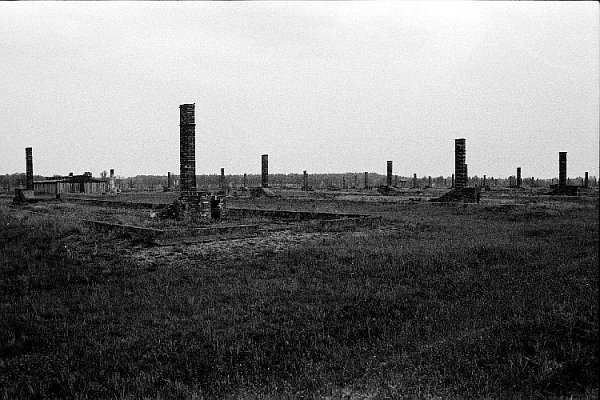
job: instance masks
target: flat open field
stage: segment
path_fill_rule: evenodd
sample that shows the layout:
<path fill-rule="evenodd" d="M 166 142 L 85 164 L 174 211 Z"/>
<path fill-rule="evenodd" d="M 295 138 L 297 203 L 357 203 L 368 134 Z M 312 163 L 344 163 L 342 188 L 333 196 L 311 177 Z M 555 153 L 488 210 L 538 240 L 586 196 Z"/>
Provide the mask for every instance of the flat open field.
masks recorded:
<path fill-rule="evenodd" d="M 425 201 L 444 191 L 410 192 L 388 198 L 370 193 L 318 193 L 284 192 L 281 198 L 231 198 L 228 207 L 364 214 L 379 217 L 366 223 L 340 224 L 238 213 L 226 216 L 219 222 L 161 220 L 154 210 L 75 202 L 73 198 L 14 207 L 8 197 L 0 200 L 0 398 L 124 398 L 307 397 L 311 398 L 420 397 L 524 398 L 566 396 L 597 399 L 599 359 L 598 326 L 598 191 L 576 198 L 547 196 L 525 190 L 484 191 L 481 204 L 436 204 Z M 168 204 L 177 197 L 176 193 L 121 194 L 113 200 Z M 160 230 L 160 234 L 97 227 L 83 219 Z"/>

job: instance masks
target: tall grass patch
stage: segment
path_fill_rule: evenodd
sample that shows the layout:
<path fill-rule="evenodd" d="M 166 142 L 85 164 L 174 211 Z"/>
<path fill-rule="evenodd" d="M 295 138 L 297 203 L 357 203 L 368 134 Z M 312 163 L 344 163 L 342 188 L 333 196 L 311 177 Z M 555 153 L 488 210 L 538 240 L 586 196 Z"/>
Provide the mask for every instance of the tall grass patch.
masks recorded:
<path fill-rule="evenodd" d="M 595 208 L 554 213 L 545 208 L 534 218 L 523 218 L 520 210 L 477 208 L 381 205 L 382 227 L 373 230 L 322 235 L 279 251 L 264 251 L 251 258 L 234 257 L 224 262 L 192 255 L 175 263 L 164 257 L 153 261 L 152 269 L 127 257 L 128 252 L 143 251 L 143 247 L 119 237 L 90 232 L 73 220 L 41 216 L 17 217 L 12 210 L 0 209 L 2 258 L 0 302 L 4 318 L 0 324 L 0 392 L 6 397 L 213 397 L 258 395 L 312 397 L 346 394 L 369 396 L 518 397 L 581 396 L 597 387 L 598 351 L 598 222 Z"/>

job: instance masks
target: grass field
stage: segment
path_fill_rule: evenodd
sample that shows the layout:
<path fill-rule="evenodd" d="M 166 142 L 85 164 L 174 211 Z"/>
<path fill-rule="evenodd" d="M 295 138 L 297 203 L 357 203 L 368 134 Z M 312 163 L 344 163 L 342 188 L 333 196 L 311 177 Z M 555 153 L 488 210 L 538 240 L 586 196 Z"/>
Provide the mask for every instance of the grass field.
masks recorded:
<path fill-rule="evenodd" d="M 144 211 L 105 211 L 101 208 L 61 203 L 15 208 L 4 200 L 0 205 L 0 398 L 84 398 L 347 397 L 459 397 L 486 398 L 598 397 L 598 196 L 585 199 L 537 201 L 523 205 L 436 205 L 423 202 L 381 203 L 287 201 L 283 199 L 254 201 L 256 207 L 366 212 L 383 217 L 380 227 L 331 232 L 316 229 L 263 232 L 259 238 L 202 245 L 155 246 L 150 242 L 122 234 L 93 231 L 79 221 L 90 217 L 149 225 Z"/>

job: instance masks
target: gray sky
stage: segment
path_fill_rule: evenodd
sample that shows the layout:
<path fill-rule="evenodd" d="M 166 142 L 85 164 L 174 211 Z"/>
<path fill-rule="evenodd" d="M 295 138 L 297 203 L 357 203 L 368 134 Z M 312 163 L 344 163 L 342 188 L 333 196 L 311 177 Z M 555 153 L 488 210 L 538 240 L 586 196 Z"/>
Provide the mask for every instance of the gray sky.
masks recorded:
<path fill-rule="evenodd" d="M 25 147 L 33 147 L 35 174 L 48 175 L 115 169 L 118 175 L 179 173 L 179 104 L 196 103 L 196 144 L 197 174 L 218 173 L 223 166 L 227 173 L 260 173 L 260 154 L 269 153 L 270 173 L 385 171 L 387 160 L 394 160 L 394 174 L 448 176 L 454 171 L 454 138 L 466 137 L 469 175 L 507 177 L 521 165 L 524 176 L 549 177 L 558 176 L 558 151 L 568 151 L 568 176 L 599 175 L 599 8 L 597 2 L 365 2 L 73 2 L 0 2 L 0 174 L 25 171 Z"/>

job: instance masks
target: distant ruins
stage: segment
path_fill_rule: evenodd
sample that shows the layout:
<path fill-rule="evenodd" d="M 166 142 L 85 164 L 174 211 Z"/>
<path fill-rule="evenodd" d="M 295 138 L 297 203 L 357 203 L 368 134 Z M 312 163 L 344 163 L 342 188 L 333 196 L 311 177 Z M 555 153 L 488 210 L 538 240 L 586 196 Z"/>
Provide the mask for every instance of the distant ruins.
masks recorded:
<path fill-rule="evenodd" d="M 261 187 L 263 188 L 267 188 L 269 187 L 268 182 L 268 154 L 263 154 L 261 157 L 262 164 L 261 165 Z"/>
<path fill-rule="evenodd" d="M 27 147 L 26 149 L 25 147 L 26 157 L 26 190 L 29 191 L 33 191 L 34 189 L 33 170 L 33 160 L 32 149 L 31 147 Z"/>
<path fill-rule="evenodd" d="M 303 173 L 303 182 L 302 189 L 303 191 L 307 191 L 309 190 L 308 181 L 308 175 L 306 170 L 304 170 Z"/>
<path fill-rule="evenodd" d="M 13 199 L 13 203 L 20 204 L 20 203 L 33 202 L 35 201 L 34 194 L 33 169 L 33 162 L 32 147 L 25 147 L 26 161 L 26 182 L 25 189 L 21 188 L 15 188 L 15 196 Z"/>
<path fill-rule="evenodd" d="M 256 197 L 277 197 L 277 194 L 273 190 L 269 188 L 269 173 L 268 154 L 262 154 L 261 157 L 261 182 L 260 187 L 253 187 L 249 189 L 251 196 Z"/>
<path fill-rule="evenodd" d="M 453 175 L 453 190 L 436 199 L 432 199 L 433 202 L 479 202 L 480 190 L 476 187 L 467 187 L 468 181 L 468 177 L 466 159 L 466 139 L 460 138 L 455 140 L 455 172 Z"/>
<path fill-rule="evenodd" d="M 393 174 L 393 161 L 387 161 L 386 177 L 385 184 L 378 187 L 377 190 L 380 194 L 385 195 L 395 195 L 399 193 L 397 187 L 397 179 L 395 185 L 392 184 Z M 365 189 L 368 189 L 368 175 L 365 171 Z"/>
<path fill-rule="evenodd" d="M 34 182 L 33 161 L 32 147 L 25 148 L 26 169 L 25 188 L 15 188 L 15 196 L 13 200 L 14 203 L 36 202 L 40 200 L 47 200 L 49 196 L 58 197 L 62 194 L 105 194 L 112 183 L 112 188 L 116 194 L 116 187 L 114 183 L 114 170 L 111 170 L 111 175 L 110 180 L 93 178 L 91 172 L 86 172 L 81 175 L 74 175 L 71 173 L 67 176 L 55 176 Z"/>
<path fill-rule="evenodd" d="M 114 169 L 110 169 L 110 172 L 108 184 L 108 192 L 112 194 L 116 194 L 117 192 L 117 190 L 115 182 L 115 178 Z"/>
<path fill-rule="evenodd" d="M 225 178 L 225 169 L 223 168 L 220 169 L 219 186 L 219 191 L 226 194 L 227 190 Z"/>
<path fill-rule="evenodd" d="M 568 185 L 567 178 L 567 152 L 559 152 L 559 176 L 557 185 L 551 185 L 552 191 L 546 194 L 553 195 L 560 195 L 575 196 L 579 196 L 580 192 L 580 186 L 572 185 Z"/>
<path fill-rule="evenodd" d="M 461 189 L 467 186 L 468 175 L 467 171 L 466 156 L 466 139 L 461 138 L 459 139 L 455 139 L 455 189 Z"/>
<path fill-rule="evenodd" d="M 577 196 L 581 193 L 591 193 L 590 187 L 597 188 L 597 179 L 594 175 L 590 183 L 589 173 L 585 170 L 585 177 L 579 177 L 569 180 L 567 176 L 567 152 L 559 152 L 559 179 L 538 179 L 526 177 L 524 183 L 522 175 L 522 167 L 517 167 L 516 175 L 499 179 L 485 175 L 481 178 L 474 176 L 469 179 L 466 158 L 466 138 L 456 138 L 455 143 L 454 172 L 450 177 L 439 177 L 425 176 L 418 178 L 416 173 L 412 173 L 412 178 L 393 174 L 393 160 L 387 160 L 385 176 L 377 173 L 371 176 L 371 186 L 368 172 L 364 171 L 364 185 L 359 183 L 359 177 L 357 173 L 331 174 L 311 174 L 315 189 L 340 190 L 366 190 L 375 189 L 383 195 L 404 195 L 414 193 L 420 195 L 424 189 L 428 191 L 424 197 L 435 196 L 438 189 L 451 188 L 442 196 L 431 201 L 441 202 L 477 202 L 480 197 L 480 192 L 505 188 L 523 189 L 523 184 L 529 189 L 550 187 L 549 195 Z M 166 186 L 164 177 L 154 177 L 151 186 L 144 182 L 144 178 L 140 178 L 141 186 L 133 185 L 133 180 L 129 179 L 129 189 L 155 190 L 156 180 L 165 192 L 178 191 L 182 209 L 196 210 L 203 215 L 209 214 L 211 196 L 220 199 L 220 207 L 224 208 L 226 196 L 249 195 L 255 197 L 279 195 L 272 188 L 298 189 L 304 191 L 312 191 L 307 171 L 287 177 L 276 174 L 269 179 L 269 154 L 261 154 L 260 183 L 257 174 L 243 174 L 243 185 L 241 176 L 228 175 L 226 182 L 224 168 L 220 168 L 220 175 L 210 173 L 206 178 L 196 177 L 195 138 L 195 104 L 180 104 L 180 176 L 167 173 Z M 115 170 L 111 168 L 109 177 L 104 170 L 100 179 L 93 178 L 90 171 L 80 175 L 54 176 L 34 181 L 32 147 L 26 147 L 26 172 L 15 179 L 7 176 L 0 184 L 9 191 L 14 180 L 19 200 L 47 197 L 62 194 L 118 194 L 121 190 L 121 181 L 115 177 Z M 197 179 L 203 179 L 202 191 L 198 186 Z"/>

